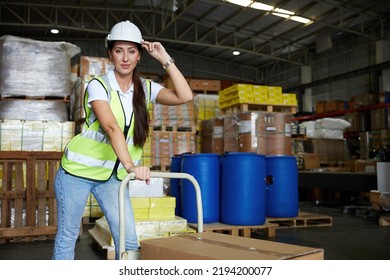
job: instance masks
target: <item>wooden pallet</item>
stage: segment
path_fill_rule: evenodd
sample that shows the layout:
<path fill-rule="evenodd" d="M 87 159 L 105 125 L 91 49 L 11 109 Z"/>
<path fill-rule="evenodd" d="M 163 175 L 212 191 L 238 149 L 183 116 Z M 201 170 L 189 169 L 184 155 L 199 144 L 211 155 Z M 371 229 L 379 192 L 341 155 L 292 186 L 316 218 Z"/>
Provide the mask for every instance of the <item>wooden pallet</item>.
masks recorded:
<path fill-rule="evenodd" d="M 300 212 L 297 217 L 285 218 L 277 218 L 267 217 L 266 221 L 269 223 L 277 224 L 279 229 L 280 228 L 288 228 L 295 227 L 293 228 L 306 227 L 313 227 L 328 226 L 332 226 L 332 217 L 330 216 L 325 215 L 315 214 L 304 212 Z"/>
<path fill-rule="evenodd" d="M 294 114 L 297 112 L 297 106 L 285 105 L 277 105 L 257 104 L 244 103 L 240 104 L 236 104 L 226 108 L 221 109 L 222 114 L 229 114 L 247 111 L 257 111 L 276 112 L 282 112 Z"/>
<path fill-rule="evenodd" d="M 60 101 L 68 103 L 70 102 L 70 95 L 64 96 L 30 96 L 22 95 L 18 96 L 14 95 L 16 96 L 0 96 L 0 100 L 45 100 L 56 101 Z"/>
<path fill-rule="evenodd" d="M 151 165 L 150 170 L 157 171 L 161 171 L 168 172 L 170 171 L 170 167 L 172 166 L 168 165 L 154 165 L 156 166 L 152 166 Z"/>
<path fill-rule="evenodd" d="M 195 125 L 191 126 L 186 126 L 168 125 L 153 125 L 153 131 L 162 131 L 181 132 L 191 132 L 196 133 L 196 127 Z"/>
<path fill-rule="evenodd" d="M 267 237 L 275 237 L 276 233 L 275 229 L 279 226 L 274 223 L 266 223 L 263 225 L 252 225 L 248 226 L 242 225 L 231 225 L 220 223 L 208 223 L 203 225 L 203 230 L 206 232 L 210 232 L 223 233 L 235 236 L 250 237 L 253 230 L 260 231 L 264 231 Z M 188 225 L 196 230 L 197 230 L 198 226 L 199 225 L 190 223 Z"/>
<path fill-rule="evenodd" d="M 379 217 L 379 225 L 382 226 L 390 226 L 390 215 L 383 215 Z"/>
<path fill-rule="evenodd" d="M 54 180 L 62 154 L 61 152 L 42 152 L 12 151 L 1 151 L 0 156 L 0 165 L 2 186 L 0 196 L 1 203 L 0 210 L 1 215 L 0 224 L 0 244 L 11 242 L 32 242 L 38 240 L 54 240 L 57 229 L 57 209 L 54 191 Z"/>
<path fill-rule="evenodd" d="M 308 138 L 306 134 L 296 134 L 292 133 L 291 136 L 293 140 L 301 140 L 306 141 Z"/>
<path fill-rule="evenodd" d="M 93 248 L 97 249 L 107 260 L 115 260 L 115 247 L 110 245 L 102 236 L 96 228 L 93 228 L 89 230 L 90 235 L 92 239 L 92 244 Z"/>

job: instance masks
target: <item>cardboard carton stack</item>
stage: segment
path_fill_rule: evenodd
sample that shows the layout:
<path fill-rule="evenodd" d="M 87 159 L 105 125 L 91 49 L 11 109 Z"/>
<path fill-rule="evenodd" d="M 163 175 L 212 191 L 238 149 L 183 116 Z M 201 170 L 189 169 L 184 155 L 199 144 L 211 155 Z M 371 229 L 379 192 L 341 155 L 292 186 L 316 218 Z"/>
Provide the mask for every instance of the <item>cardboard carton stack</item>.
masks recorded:
<path fill-rule="evenodd" d="M 151 126 L 153 130 L 150 131 L 150 136 L 144 148 L 143 163 L 160 170 L 168 170 L 171 163 L 171 157 L 175 155 L 186 153 L 195 153 L 195 129 L 194 106 L 192 102 L 177 106 L 169 106 L 158 104 L 153 104 L 153 108 L 151 114 Z"/>

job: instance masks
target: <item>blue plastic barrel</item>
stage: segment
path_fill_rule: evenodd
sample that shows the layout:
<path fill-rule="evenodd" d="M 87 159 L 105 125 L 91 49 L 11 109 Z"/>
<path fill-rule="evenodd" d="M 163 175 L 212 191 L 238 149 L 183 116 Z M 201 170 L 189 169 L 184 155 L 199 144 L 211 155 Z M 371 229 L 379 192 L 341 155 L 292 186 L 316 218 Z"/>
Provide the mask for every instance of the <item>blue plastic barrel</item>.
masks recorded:
<path fill-rule="evenodd" d="M 170 190 L 169 194 L 170 196 L 175 197 L 176 202 L 175 211 L 175 215 L 180 216 L 181 214 L 181 197 L 180 188 L 181 180 L 179 179 L 170 179 Z M 181 166 L 182 156 L 176 155 L 178 156 L 175 156 L 171 157 L 171 165 L 170 170 L 171 172 L 180 173 L 181 171 Z"/>
<path fill-rule="evenodd" d="M 294 156 L 266 156 L 266 213 L 267 217 L 297 217 L 299 210 L 298 183 L 298 169 L 296 159 Z"/>
<path fill-rule="evenodd" d="M 182 173 L 187 173 L 193 176 L 198 182 L 201 190 L 203 210 L 203 222 L 208 223 L 219 222 L 220 218 L 220 154 L 211 154 L 205 153 L 203 154 L 185 154 L 182 156 L 181 169 Z M 196 194 L 192 183 L 186 179 L 181 179 L 181 216 L 186 219 L 190 223 L 198 223 L 197 215 Z"/>
<path fill-rule="evenodd" d="M 227 153 L 223 154 L 221 162 L 221 222 L 225 224 L 236 225 L 261 225 L 265 223 L 266 216 L 265 215 L 265 156 L 254 153 L 241 153 Z"/>

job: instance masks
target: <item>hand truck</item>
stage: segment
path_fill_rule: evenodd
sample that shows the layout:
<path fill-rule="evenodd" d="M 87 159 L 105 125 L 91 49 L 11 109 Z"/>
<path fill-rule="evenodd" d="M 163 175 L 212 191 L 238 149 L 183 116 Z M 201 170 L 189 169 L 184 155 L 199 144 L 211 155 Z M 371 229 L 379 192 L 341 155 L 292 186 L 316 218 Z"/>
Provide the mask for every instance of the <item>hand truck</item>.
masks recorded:
<path fill-rule="evenodd" d="M 201 190 L 199 185 L 197 181 L 192 175 L 185 173 L 168 172 L 154 171 L 150 171 L 151 178 L 159 178 L 182 179 L 186 179 L 190 181 L 195 189 L 197 210 L 197 220 L 198 224 L 197 231 L 199 232 L 203 232 L 203 212 L 201 194 Z M 119 255 L 120 260 L 129 259 L 128 252 L 125 251 L 125 214 L 124 203 L 125 199 L 130 199 L 129 197 L 125 197 L 125 189 L 129 181 L 135 179 L 135 173 L 131 171 L 122 181 L 119 190 L 119 228 L 120 232 Z"/>

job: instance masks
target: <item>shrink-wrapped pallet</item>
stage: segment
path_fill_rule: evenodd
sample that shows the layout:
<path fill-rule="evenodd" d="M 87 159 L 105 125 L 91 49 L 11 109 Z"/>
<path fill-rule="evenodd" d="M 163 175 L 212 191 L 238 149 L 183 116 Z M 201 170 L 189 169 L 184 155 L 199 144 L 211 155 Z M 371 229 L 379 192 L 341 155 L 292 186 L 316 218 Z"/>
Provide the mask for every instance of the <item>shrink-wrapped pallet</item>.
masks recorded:
<path fill-rule="evenodd" d="M 251 112 L 242 112 L 238 114 L 239 121 L 238 134 L 238 152 L 250 152 L 257 153 L 257 145 L 256 124 L 259 113 L 257 112 Z"/>
<path fill-rule="evenodd" d="M 223 117 L 216 117 L 211 119 L 205 120 L 202 121 L 201 140 L 201 153 L 213 153 L 222 154 L 224 151 L 224 121 Z"/>
<path fill-rule="evenodd" d="M 7 35 L 0 37 L 0 97 L 12 97 L 16 96 L 39 97 L 62 97 L 69 96 L 71 92 L 71 58 L 80 53 L 80 48 L 72 44 L 64 42 L 53 42 L 41 41 Z"/>
<path fill-rule="evenodd" d="M 63 151 L 66 145 L 74 135 L 74 122 L 34 121 L 8 120 L 2 120 L 0 123 L 0 151 Z"/>
<path fill-rule="evenodd" d="M 67 103 L 56 100 L 38 100 L 16 99 L 4 99 L 0 101 L 0 119 L 7 120 L 17 120 L 40 121 L 50 121 L 65 122 L 69 120 L 68 113 L 68 107 Z"/>
<path fill-rule="evenodd" d="M 223 136 L 224 142 L 224 152 L 238 152 L 238 142 L 239 124 L 240 120 L 237 114 L 230 114 L 224 116 L 224 132 Z"/>

